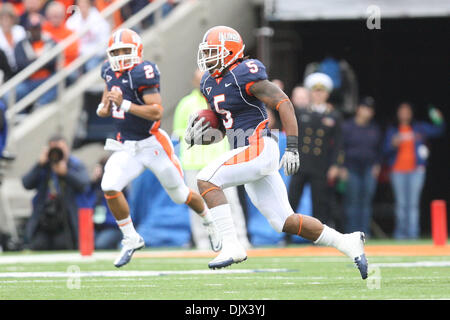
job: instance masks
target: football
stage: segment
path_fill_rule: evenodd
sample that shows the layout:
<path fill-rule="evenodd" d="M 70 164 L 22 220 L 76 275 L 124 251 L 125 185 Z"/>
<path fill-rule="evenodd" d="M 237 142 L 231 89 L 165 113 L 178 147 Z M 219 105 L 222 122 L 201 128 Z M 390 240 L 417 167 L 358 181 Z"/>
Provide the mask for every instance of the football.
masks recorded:
<path fill-rule="evenodd" d="M 205 109 L 198 112 L 198 119 L 204 117 L 205 119 L 204 123 L 209 122 L 211 128 L 218 129 L 220 124 L 218 117 L 216 115 L 212 110 L 208 109 Z"/>

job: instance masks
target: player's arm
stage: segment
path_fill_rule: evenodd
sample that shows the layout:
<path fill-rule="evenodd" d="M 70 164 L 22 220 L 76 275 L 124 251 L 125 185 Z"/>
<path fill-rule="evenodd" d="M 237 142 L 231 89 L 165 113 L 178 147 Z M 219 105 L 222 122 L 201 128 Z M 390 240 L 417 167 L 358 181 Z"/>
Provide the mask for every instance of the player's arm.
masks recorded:
<path fill-rule="evenodd" d="M 268 107 L 279 112 L 280 118 L 287 137 L 287 146 L 280 165 L 284 167 L 284 171 L 286 175 L 291 175 L 296 173 L 299 169 L 300 163 L 298 149 L 298 127 L 296 118 L 294 108 L 290 100 L 287 96 L 281 89 L 271 82 L 267 80 L 262 80 L 254 83 L 249 89 L 250 93 L 260 100 Z"/>
<path fill-rule="evenodd" d="M 108 89 L 106 85 L 105 84 L 105 88 L 103 92 L 101 102 L 98 106 L 97 111 L 97 115 L 100 117 L 107 117 L 111 116 L 111 111 L 112 103 L 111 105 L 110 100 L 107 99 Z"/>
<path fill-rule="evenodd" d="M 114 103 L 118 106 L 124 111 L 130 113 L 134 115 L 148 120 L 157 121 L 161 119 L 163 114 L 163 108 L 161 105 L 162 100 L 160 94 L 157 92 L 144 94 L 143 97 L 144 105 L 139 105 L 135 104 L 128 100 L 123 99 L 121 92 L 117 91 L 111 91 L 107 93 L 107 99 Z"/>
<path fill-rule="evenodd" d="M 263 80 L 254 83 L 249 90 L 253 95 L 261 101 L 268 107 L 279 112 L 281 122 L 287 136 L 293 136 L 298 137 L 298 127 L 296 118 L 294 108 L 290 100 L 287 96 L 279 87 L 275 85 L 271 82 L 267 80 Z"/>

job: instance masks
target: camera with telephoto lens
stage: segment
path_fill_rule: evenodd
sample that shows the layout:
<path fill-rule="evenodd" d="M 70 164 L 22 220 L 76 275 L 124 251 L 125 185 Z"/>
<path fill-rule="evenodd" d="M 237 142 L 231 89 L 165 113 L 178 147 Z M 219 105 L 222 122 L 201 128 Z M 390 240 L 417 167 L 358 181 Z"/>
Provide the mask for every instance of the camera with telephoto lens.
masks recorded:
<path fill-rule="evenodd" d="M 53 147 L 49 150 L 48 154 L 48 158 L 50 163 L 53 164 L 57 163 L 63 159 L 63 152 L 61 148 L 57 147 Z"/>

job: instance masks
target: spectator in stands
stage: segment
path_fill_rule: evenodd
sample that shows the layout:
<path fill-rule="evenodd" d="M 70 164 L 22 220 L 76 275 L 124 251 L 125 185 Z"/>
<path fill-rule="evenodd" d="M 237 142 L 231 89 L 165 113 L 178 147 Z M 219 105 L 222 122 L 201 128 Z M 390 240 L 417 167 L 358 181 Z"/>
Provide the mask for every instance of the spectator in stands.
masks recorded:
<path fill-rule="evenodd" d="M 126 20 L 141 10 L 154 0 L 133 0 L 128 3 L 122 7 L 120 11 L 122 16 L 124 20 Z M 178 0 L 170 0 L 162 5 L 162 16 L 164 17 L 169 14 L 172 9 L 178 4 Z M 154 22 L 154 14 L 152 14 L 145 18 L 144 18 L 141 24 L 142 29 L 149 28 Z"/>
<path fill-rule="evenodd" d="M 196 145 L 189 149 L 184 139 L 184 135 L 190 115 L 200 110 L 209 108 L 200 90 L 200 81 L 203 74 L 197 69 L 193 78 L 193 89 L 191 93 L 182 99 L 178 104 L 175 110 L 173 130 L 173 135 L 180 140 L 180 160 L 182 165 L 187 186 L 192 189 L 198 191 L 196 176 L 201 169 L 229 149 L 228 141 L 225 139 L 218 143 L 205 146 Z M 237 228 L 239 240 L 245 246 L 249 248 L 250 244 L 248 240 L 245 219 L 236 188 L 227 188 L 225 193 L 232 207 L 233 219 Z M 202 225 L 202 219 L 193 211 L 191 211 L 191 230 L 194 243 L 198 249 L 210 249 L 208 235 L 205 229 Z"/>
<path fill-rule="evenodd" d="M 309 90 L 304 87 L 300 85 L 296 85 L 292 91 L 291 98 L 291 100 L 295 108 L 306 108 L 310 103 Z"/>
<path fill-rule="evenodd" d="M 68 10 L 71 6 L 75 5 L 75 0 L 53 0 L 54 2 L 58 2 L 64 5 L 65 11 L 70 14 L 71 13 L 70 10 Z"/>
<path fill-rule="evenodd" d="M 0 49 L 4 51 L 10 68 L 14 71 L 16 70 L 16 63 L 14 53 L 14 48 L 18 42 L 26 37 L 26 33 L 25 29 L 21 26 L 16 24 L 17 18 L 13 5 L 9 3 L 3 3 L 0 8 Z"/>
<path fill-rule="evenodd" d="M 71 155 L 66 141 L 61 135 L 54 135 L 49 140 L 48 145 L 43 148 L 38 163 L 34 165 L 30 171 L 23 176 L 22 181 L 25 188 L 29 190 L 37 189 L 37 193 L 33 199 L 33 210 L 26 226 L 26 239 L 31 250 L 43 250 L 76 249 L 78 242 L 78 213 L 77 196 L 81 196 L 87 189 L 89 185 L 89 178 L 86 168 L 78 159 Z"/>
<path fill-rule="evenodd" d="M 86 62 L 84 68 L 86 72 L 100 65 L 105 58 L 105 54 L 111 29 L 109 23 L 102 17 L 97 9 L 93 4 L 93 0 L 77 0 L 76 3 L 79 9 L 69 18 L 67 20 L 66 27 L 74 32 L 78 32 L 82 28 L 88 24 L 92 27 L 81 37 L 80 46 L 80 55 L 86 55 L 93 54 L 91 58 Z"/>
<path fill-rule="evenodd" d="M 5 53 L 1 48 L 0 50 L 0 86 L 10 78 L 13 74 L 13 72 L 9 63 L 8 62 L 7 57 Z"/>
<path fill-rule="evenodd" d="M 335 226 L 338 220 L 336 212 L 332 209 L 333 201 L 333 195 L 332 191 L 338 178 L 339 168 L 343 163 L 342 138 L 342 116 L 328 101 L 329 95 L 333 88 L 333 83 L 330 77 L 322 73 L 312 73 L 305 78 L 304 83 L 310 94 L 310 103 L 307 107 L 295 109 L 299 132 L 299 150 L 301 162 L 301 169 L 292 176 L 289 187 L 289 200 L 292 208 L 297 208 L 302 195 L 305 184 L 310 182 L 313 206 L 313 216 L 326 224 Z"/>
<path fill-rule="evenodd" d="M 24 13 L 25 9 L 24 5 L 22 0 L 2 0 L 1 3 L 9 3 L 13 5 L 15 11 L 15 15 L 16 14 L 18 18 L 19 17 Z"/>
<path fill-rule="evenodd" d="M 416 239 L 419 235 L 419 204 L 421 193 L 425 178 L 427 160 L 429 151 L 426 145 L 428 139 L 441 136 L 445 130 L 445 124 L 441 111 L 434 109 L 435 116 L 433 124 L 422 121 L 418 121 L 414 119 L 414 112 L 411 103 L 407 102 L 403 102 L 398 106 L 397 113 L 397 124 L 390 126 L 387 130 L 384 143 L 384 151 L 387 157 L 391 172 L 390 178 L 395 198 L 395 206 L 396 224 L 394 234 L 395 239 Z"/>
<path fill-rule="evenodd" d="M 26 28 L 27 25 L 30 17 L 32 15 L 40 14 L 43 17 L 45 13 L 45 9 L 46 1 L 42 0 L 24 0 L 23 3 L 24 8 L 24 12 L 22 14 L 19 19 L 19 24 Z"/>
<path fill-rule="evenodd" d="M 108 20 L 112 29 L 114 29 L 121 25 L 124 21 L 121 12 L 121 10 L 116 10 L 113 14 Z M 117 0 L 95 0 L 95 5 L 99 12 L 101 12 L 107 7 Z"/>
<path fill-rule="evenodd" d="M 6 111 L 7 107 L 5 99 L 0 98 L 0 154 L 1 156 L 6 145 L 7 134 L 7 130 Z M 12 71 L 8 63 L 5 53 L 0 48 L 0 86 L 5 82 L 11 77 Z"/>
<path fill-rule="evenodd" d="M 42 33 L 42 25 L 43 21 L 41 16 L 37 14 L 29 15 L 29 19 L 26 25 L 27 37 L 18 43 L 15 48 L 15 55 L 18 71 L 25 69 L 28 66 L 51 49 L 56 44 L 53 40 L 45 34 Z M 27 79 L 18 85 L 16 89 L 16 100 L 20 100 L 47 80 L 56 70 L 56 60 L 54 59 L 49 62 L 40 69 L 38 70 Z M 55 100 L 57 93 L 57 88 L 53 87 L 41 96 L 37 101 L 38 106 L 44 105 Z"/>
<path fill-rule="evenodd" d="M 65 39 L 73 34 L 73 31 L 68 29 L 65 24 L 66 9 L 63 3 L 55 1 L 52 1 L 46 8 L 45 12 L 47 21 L 44 22 L 42 26 L 42 31 L 52 38 L 52 40 L 58 43 Z M 77 40 L 72 45 L 68 46 L 64 52 L 64 58 L 60 67 L 66 67 L 79 56 L 79 44 Z M 78 71 L 70 75 L 68 83 L 72 83 L 76 80 L 79 75 Z"/>
<path fill-rule="evenodd" d="M 375 113 L 375 103 L 373 97 L 365 97 L 360 102 L 353 117 L 347 120 L 343 124 L 343 143 L 345 156 L 343 173 L 347 181 L 344 198 L 345 218 L 345 232 L 349 233 L 357 231 L 363 231 L 367 237 L 370 236 L 370 225 L 372 214 L 372 200 L 376 189 L 377 179 L 380 172 L 382 155 L 381 146 L 382 139 L 381 132 L 377 124 L 372 121 Z"/>

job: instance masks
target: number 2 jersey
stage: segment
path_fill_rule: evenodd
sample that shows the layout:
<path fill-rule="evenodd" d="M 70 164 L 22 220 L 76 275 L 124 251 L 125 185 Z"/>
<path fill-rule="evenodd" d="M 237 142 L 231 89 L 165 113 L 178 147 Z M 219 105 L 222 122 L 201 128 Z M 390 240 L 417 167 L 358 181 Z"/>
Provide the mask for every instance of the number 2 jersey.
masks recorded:
<path fill-rule="evenodd" d="M 261 101 L 251 94 L 249 89 L 255 82 L 268 79 L 264 65 L 258 59 L 248 59 L 231 66 L 226 74 L 219 78 L 212 78 L 208 71 L 203 74 L 200 86 L 202 93 L 208 102 L 211 108 L 222 121 L 225 129 L 227 137 L 232 148 L 238 148 L 249 144 L 249 137 L 255 134 L 262 135 L 270 135 L 270 131 L 268 127 L 267 112 L 265 106 Z"/>
<path fill-rule="evenodd" d="M 105 61 L 102 66 L 101 71 L 101 75 L 105 82 L 109 91 L 116 90 L 122 93 L 124 99 L 128 100 L 137 105 L 144 105 L 143 95 L 149 93 L 160 93 L 160 74 L 156 64 L 146 61 L 136 65 L 132 68 L 121 73 L 112 71 L 109 61 Z M 116 130 L 116 140 L 120 141 L 131 140 L 141 140 L 151 136 L 151 128 L 159 126 L 159 121 L 148 120 L 125 112 L 116 106 L 112 107 L 112 116 Z"/>

